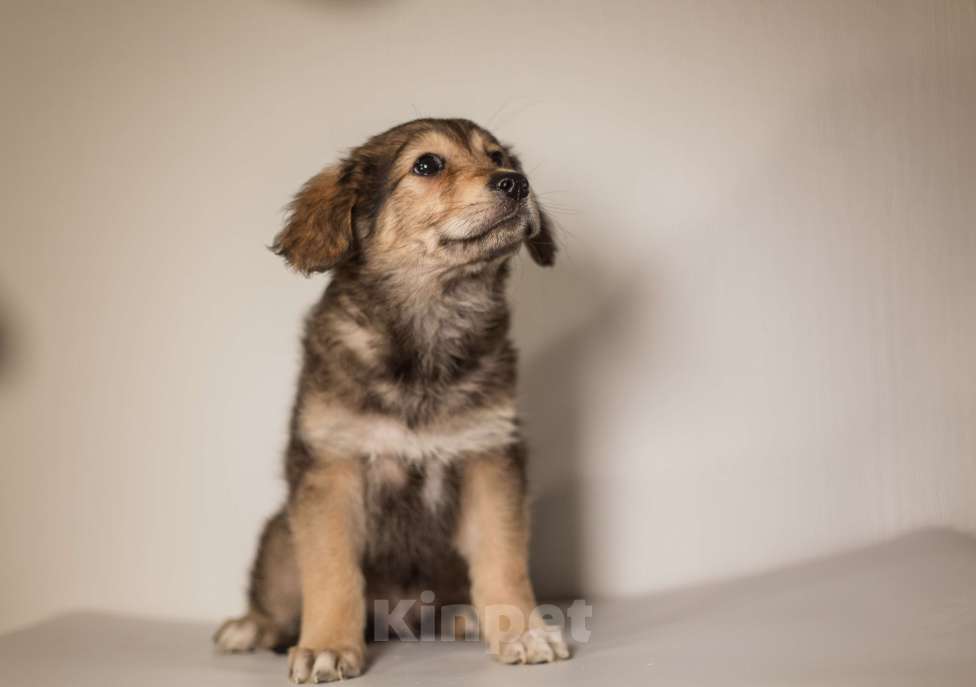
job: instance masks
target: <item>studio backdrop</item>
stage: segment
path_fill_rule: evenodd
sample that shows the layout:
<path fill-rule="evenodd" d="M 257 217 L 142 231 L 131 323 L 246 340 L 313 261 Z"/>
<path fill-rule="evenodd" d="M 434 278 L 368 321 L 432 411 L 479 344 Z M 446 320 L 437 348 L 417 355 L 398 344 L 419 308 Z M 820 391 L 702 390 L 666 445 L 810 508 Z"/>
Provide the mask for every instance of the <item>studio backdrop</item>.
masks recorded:
<path fill-rule="evenodd" d="M 531 446 L 535 504 L 533 563 L 543 597 L 632 595 L 757 572 L 934 526 L 976 531 L 976 13 L 973 2 L 533 2 L 217 0 L 205 2 L 5 2 L 0 14 L 0 193 L 3 211 L 0 247 L 0 630 L 77 607 L 215 620 L 240 609 L 247 567 L 262 518 L 281 501 L 280 458 L 298 365 L 300 320 L 327 280 L 294 275 L 266 248 L 281 224 L 282 208 L 304 180 L 373 133 L 418 116 L 468 116 L 515 145 L 543 202 L 557 222 L 562 261 L 543 271 L 524 256 L 515 263 L 515 338 L 522 353 L 520 396 Z"/>

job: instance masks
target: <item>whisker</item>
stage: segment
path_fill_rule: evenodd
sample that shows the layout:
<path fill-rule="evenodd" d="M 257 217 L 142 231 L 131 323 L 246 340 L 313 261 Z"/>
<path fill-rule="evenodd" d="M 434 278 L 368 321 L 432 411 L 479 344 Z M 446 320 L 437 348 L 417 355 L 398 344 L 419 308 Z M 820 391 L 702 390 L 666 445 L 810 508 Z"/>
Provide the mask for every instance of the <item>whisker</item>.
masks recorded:
<path fill-rule="evenodd" d="M 504 101 L 493 113 L 489 118 L 486 124 L 486 128 L 491 128 L 492 125 L 495 119 L 511 102 L 511 98 Z"/>

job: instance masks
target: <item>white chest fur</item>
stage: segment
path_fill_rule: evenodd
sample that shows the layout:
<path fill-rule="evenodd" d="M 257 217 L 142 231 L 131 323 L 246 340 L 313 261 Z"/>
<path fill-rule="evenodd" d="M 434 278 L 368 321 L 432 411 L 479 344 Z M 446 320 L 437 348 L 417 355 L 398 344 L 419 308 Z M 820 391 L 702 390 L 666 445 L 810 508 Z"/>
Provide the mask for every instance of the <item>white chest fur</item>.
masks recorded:
<path fill-rule="evenodd" d="M 313 449 L 326 455 L 343 456 L 394 457 L 409 461 L 448 462 L 464 454 L 496 450 L 512 444 L 516 438 L 516 411 L 511 402 L 494 407 L 471 410 L 420 428 L 412 429 L 396 418 L 377 414 L 357 413 L 332 400 L 311 394 L 303 404 L 300 415 L 300 429 L 302 438 Z"/>

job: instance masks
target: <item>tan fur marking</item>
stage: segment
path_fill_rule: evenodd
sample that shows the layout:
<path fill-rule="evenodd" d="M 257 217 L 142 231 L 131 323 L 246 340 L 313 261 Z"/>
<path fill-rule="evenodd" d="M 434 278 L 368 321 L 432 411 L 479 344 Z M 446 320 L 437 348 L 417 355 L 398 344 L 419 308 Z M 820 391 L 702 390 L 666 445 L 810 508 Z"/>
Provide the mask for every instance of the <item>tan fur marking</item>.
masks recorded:
<path fill-rule="evenodd" d="M 396 489 L 404 487 L 407 483 L 408 477 L 404 464 L 396 458 L 381 456 L 369 459 L 367 478 L 369 484 L 377 486 L 387 486 Z"/>
<path fill-rule="evenodd" d="M 349 319 L 336 317 L 332 323 L 336 337 L 346 348 L 354 353 L 362 362 L 367 363 L 375 361 L 381 343 L 374 331 L 361 326 Z"/>
<path fill-rule="evenodd" d="M 536 604 L 528 569 L 528 545 L 529 533 L 528 514 L 522 487 L 507 458 L 500 455 L 483 455 L 469 460 L 464 467 L 460 501 L 461 507 L 456 545 L 468 563 L 471 582 L 471 598 L 491 653 L 498 655 L 503 644 L 516 640 L 526 629 L 545 626 L 543 620 L 534 613 Z M 501 616 L 512 616 L 499 622 L 490 622 L 486 614 L 492 609 L 510 608 L 514 613 L 501 612 Z"/>
<path fill-rule="evenodd" d="M 298 565 L 301 574 L 303 607 L 299 647 L 313 650 L 351 651 L 362 656 L 364 651 L 363 638 L 365 618 L 365 585 L 359 562 L 364 543 L 365 516 L 362 498 L 363 480 L 361 463 L 350 460 L 329 460 L 311 468 L 306 475 L 290 508 L 289 515 Z"/>
<path fill-rule="evenodd" d="M 292 538 L 286 533 L 280 533 L 268 542 L 266 554 L 263 558 L 264 569 L 263 573 L 267 578 L 275 580 L 274 592 L 263 597 L 264 610 L 275 628 L 284 629 L 289 627 L 301 608 L 301 581 L 299 572 L 295 562 L 295 556 Z"/>
<path fill-rule="evenodd" d="M 489 143 L 484 135 L 478 129 L 473 129 L 469 135 L 469 144 L 471 149 L 477 153 L 479 151 L 486 151 L 489 145 Z"/>

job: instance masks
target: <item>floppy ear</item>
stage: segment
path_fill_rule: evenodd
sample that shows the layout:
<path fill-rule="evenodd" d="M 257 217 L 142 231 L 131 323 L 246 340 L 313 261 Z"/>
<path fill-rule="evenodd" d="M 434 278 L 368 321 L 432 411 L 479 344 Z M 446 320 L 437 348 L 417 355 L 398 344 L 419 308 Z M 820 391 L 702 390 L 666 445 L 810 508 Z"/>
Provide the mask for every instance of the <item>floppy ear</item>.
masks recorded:
<path fill-rule="evenodd" d="M 545 212 L 540 207 L 539 214 L 539 231 L 526 241 L 526 245 L 532 259 L 541 266 L 553 266 L 557 251 L 557 247 L 552 230 L 552 225 L 551 221 Z"/>
<path fill-rule="evenodd" d="M 332 268 L 348 254 L 354 242 L 352 222 L 353 209 L 356 201 L 356 194 L 348 178 L 342 171 L 339 164 L 325 169 L 307 181 L 288 207 L 288 216 L 285 226 L 274 239 L 271 250 L 285 259 L 291 267 L 307 276 L 314 272 L 322 272 Z"/>
<path fill-rule="evenodd" d="M 532 259 L 541 266 L 549 267 L 554 264 L 557 248 L 552 229 L 552 222 L 543 209 L 538 207 L 539 216 L 538 220 L 539 224 L 538 229 L 525 243 Z M 517 172 L 524 173 L 521 161 L 508 146 L 503 146 Z"/>

